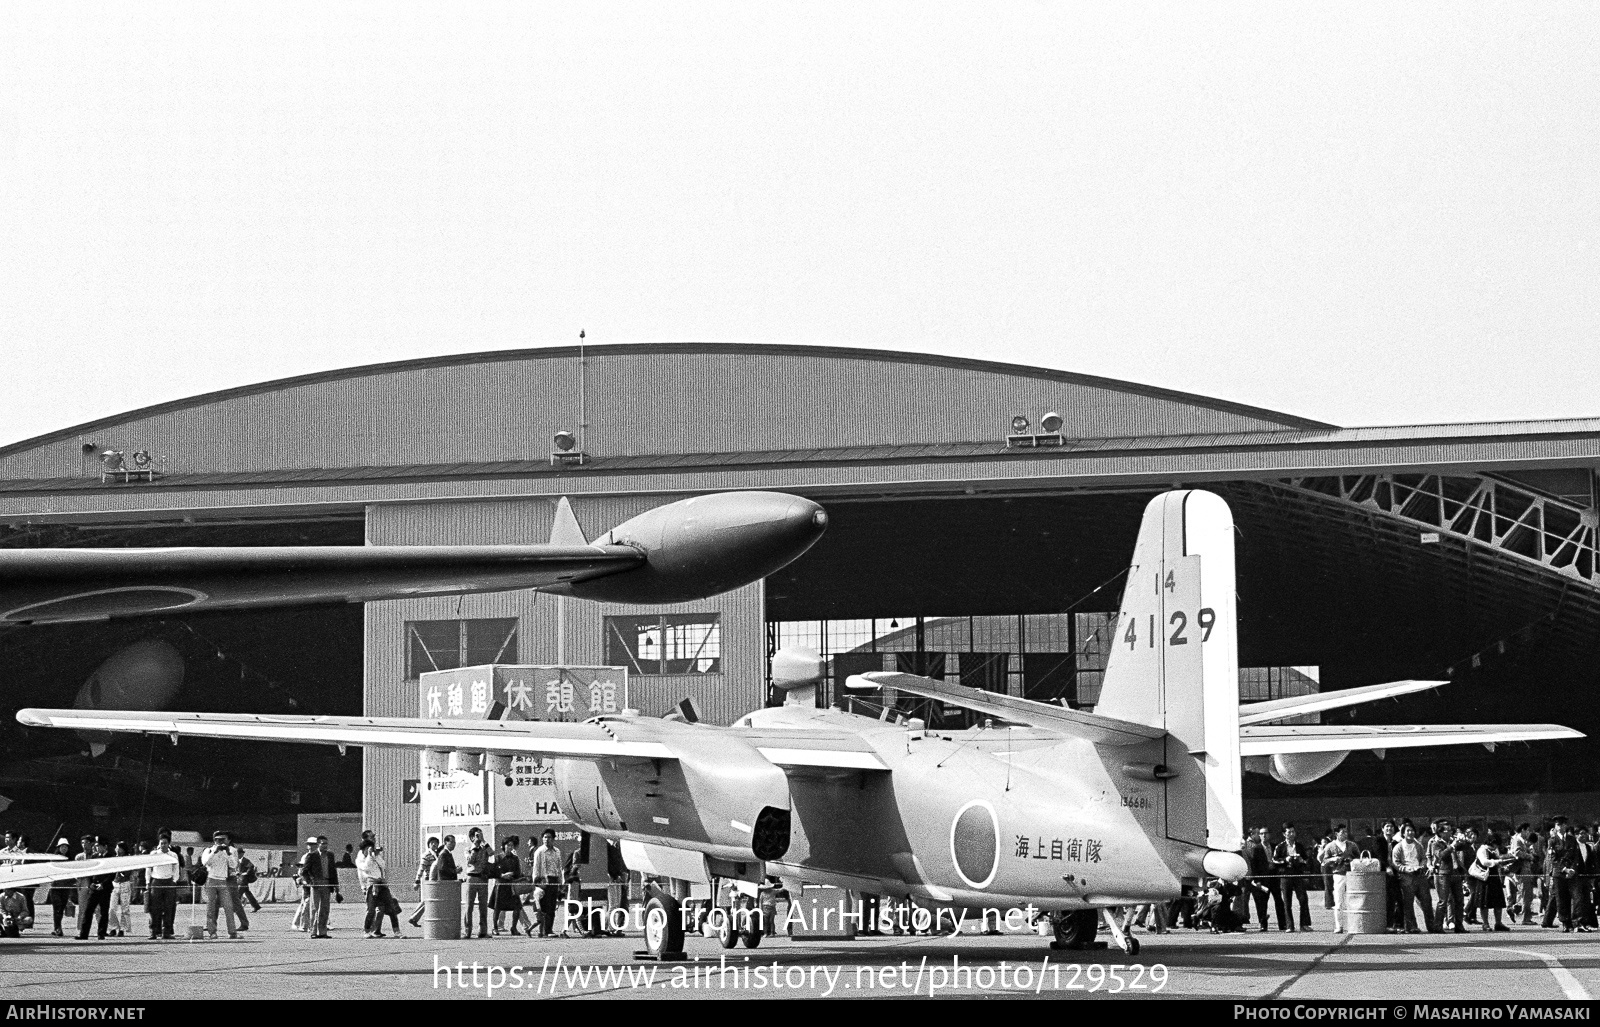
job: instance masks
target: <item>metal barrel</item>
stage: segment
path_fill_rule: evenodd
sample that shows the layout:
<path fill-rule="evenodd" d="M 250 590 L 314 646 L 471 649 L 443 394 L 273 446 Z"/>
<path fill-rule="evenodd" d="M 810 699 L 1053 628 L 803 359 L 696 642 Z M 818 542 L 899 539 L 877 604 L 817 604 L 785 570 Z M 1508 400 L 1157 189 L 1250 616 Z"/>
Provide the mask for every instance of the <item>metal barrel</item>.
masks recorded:
<path fill-rule="evenodd" d="M 1381 934 L 1387 931 L 1387 892 L 1385 876 L 1381 869 L 1359 871 L 1352 869 L 1346 876 L 1344 921 L 1342 925 L 1346 932 L 1356 934 Z"/>
<path fill-rule="evenodd" d="M 458 881 L 424 880 L 421 891 L 425 909 L 422 922 L 423 938 L 429 940 L 458 940 L 461 935 L 462 884 Z"/>

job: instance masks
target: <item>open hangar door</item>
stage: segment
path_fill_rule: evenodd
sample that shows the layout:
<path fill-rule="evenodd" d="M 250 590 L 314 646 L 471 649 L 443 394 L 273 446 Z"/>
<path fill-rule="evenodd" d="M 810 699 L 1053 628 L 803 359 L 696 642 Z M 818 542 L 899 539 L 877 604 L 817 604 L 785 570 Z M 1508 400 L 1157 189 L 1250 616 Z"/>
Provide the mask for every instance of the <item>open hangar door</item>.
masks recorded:
<path fill-rule="evenodd" d="M 342 757 L 331 747 L 187 739 L 178 747 L 163 739 L 111 734 L 94 741 L 70 732 L 23 728 L 14 715 L 23 706 L 71 707 L 82 691 L 103 701 L 124 680 L 137 680 L 133 693 L 162 708 L 231 713 L 361 714 L 363 608 L 358 604 L 246 613 L 223 613 L 5 629 L 0 635 L 0 824 L 42 849 L 57 830 L 74 839 L 85 833 L 117 839 L 151 838 L 158 827 L 203 832 L 226 828 L 247 842 L 293 841 L 298 813 L 359 811 L 361 799 L 361 761 L 358 751 Z M 363 518 L 358 515 L 311 521 L 214 524 L 39 525 L 4 530 L 0 544 L 10 547 L 123 547 L 205 545 L 362 544 Z M 144 685 L 149 679 L 177 684 L 177 689 Z M 95 673 L 110 661 L 109 675 Z"/>
<path fill-rule="evenodd" d="M 1444 689 L 1328 715 L 1331 723 L 1557 721 L 1600 737 L 1600 705 L 1587 699 L 1600 682 L 1600 620 L 1594 608 L 1520 567 L 1486 554 L 1422 545 L 1415 531 L 1285 493 L 1271 482 L 1205 483 L 1231 503 L 1237 530 L 1242 692 L 1247 701 L 1308 689 L 1331 690 L 1405 678 L 1450 679 Z M 1105 639 L 1092 629 L 1115 615 L 1143 507 L 1158 489 L 950 498 L 829 499 L 830 530 L 812 551 L 767 581 L 769 646 L 799 641 L 835 656 L 835 682 L 826 701 L 849 703 L 839 686 L 845 674 L 886 667 L 941 675 L 971 685 L 1093 708 Z M 1493 755 L 1462 749 L 1353 755 L 1335 775 L 1291 789 L 1259 775 L 1246 775 L 1247 796 L 1370 795 L 1600 789 L 1596 743 L 1587 739 L 1559 744 L 1504 747 Z M 1010 673 L 995 672 L 996 654 L 1004 654 Z"/>

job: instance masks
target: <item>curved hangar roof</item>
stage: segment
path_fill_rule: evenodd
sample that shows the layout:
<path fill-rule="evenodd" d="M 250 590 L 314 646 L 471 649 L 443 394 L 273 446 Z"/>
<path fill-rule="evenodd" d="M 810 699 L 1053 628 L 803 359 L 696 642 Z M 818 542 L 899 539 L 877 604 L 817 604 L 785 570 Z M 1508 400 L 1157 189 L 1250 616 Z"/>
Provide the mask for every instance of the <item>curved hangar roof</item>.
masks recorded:
<path fill-rule="evenodd" d="M 1324 427 L 1316 422 L 1237 404 L 1089 376 L 982 361 L 842 348 L 713 344 L 600 345 L 587 348 L 588 450 L 599 458 L 802 450 L 814 451 L 900 443 L 944 444 L 999 441 L 1016 413 L 1036 421 L 1047 409 L 1061 412 L 1067 437 L 1171 435 Z M 16 480 L 82 476 L 82 444 L 164 454 L 173 474 L 544 460 L 554 431 L 578 428 L 580 382 L 578 350 L 569 347 L 485 353 L 373 365 L 264 383 L 145 408 L 0 448 L 0 478 Z"/>
<path fill-rule="evenodd" d="M 983 361 L 843 348 L 721 344 L 640 344 L 587 348 L 588 462 L 582 469 L 551 465 L 550 438 L 580 421 L 578 351 L 574 347 L 482 353 L 368 366 L 266 383 L 154 406 L 0 448 L 0 516 L 83 515 L 234 506 L 347 506 L 388 500 L 760 487 L 805 488 L 825 492 L 946 491 L 954 485 L 1005 488 L 1278 478 L 1357 471 L 1592 466 L 1600 459 L 1600 420 L 1346 430 L 1249 406 L 1085 375 Z M 159 482 L 103 482 L 87 447 L 153 454 Z M 1041 449 L 1007 447 L 1005 437 L 1016 414 L 1037 422 L 1050 409 L 1062 414 L 1065 445 Z M 70 505 L 45 497 L 76 494 Z"/>

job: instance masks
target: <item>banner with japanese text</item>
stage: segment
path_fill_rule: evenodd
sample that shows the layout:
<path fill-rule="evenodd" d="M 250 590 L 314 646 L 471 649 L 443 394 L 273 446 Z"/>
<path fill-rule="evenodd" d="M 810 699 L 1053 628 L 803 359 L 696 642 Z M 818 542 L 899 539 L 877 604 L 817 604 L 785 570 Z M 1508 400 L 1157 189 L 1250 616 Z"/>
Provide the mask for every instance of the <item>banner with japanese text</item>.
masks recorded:
<path fill-rule="evenodd" d="M 576 722 L 598 715 L 619 714 L 627 707 L 627 676 L 625 668 L 490 665 L 424 673 L 420 678 L 419 713 L 426 719 L 489 719 Z M 421 770 L 421 824 L 431 827 L 492 823 L 548 824 L 565 822 L 559 810 L 550 761 L 522 755 L 514 757 L 510 775 Z"/>

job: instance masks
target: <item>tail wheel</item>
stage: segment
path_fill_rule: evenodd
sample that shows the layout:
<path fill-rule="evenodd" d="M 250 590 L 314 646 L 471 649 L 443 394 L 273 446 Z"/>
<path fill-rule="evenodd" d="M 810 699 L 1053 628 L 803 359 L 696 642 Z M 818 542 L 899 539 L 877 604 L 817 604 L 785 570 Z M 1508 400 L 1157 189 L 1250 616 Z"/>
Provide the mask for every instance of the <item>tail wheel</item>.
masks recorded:
<path fill-rule="evenodd" d="M 644 911 L 644 937 L 646 952 L 657 957 L 674 955 L 683 952 L 684 933 L 679 902 L 673 897 L 658 893 L 647 902 Z"/>
<path fill-rule="evenodd" d="M 1081 949 L 1093 942 L 1099 925 L 1099 915 L 1097 910 L 1088 910 L 1061 912 L 1052 915 L 1055 937 L 1052 947 L 1058 949 Z"/>

